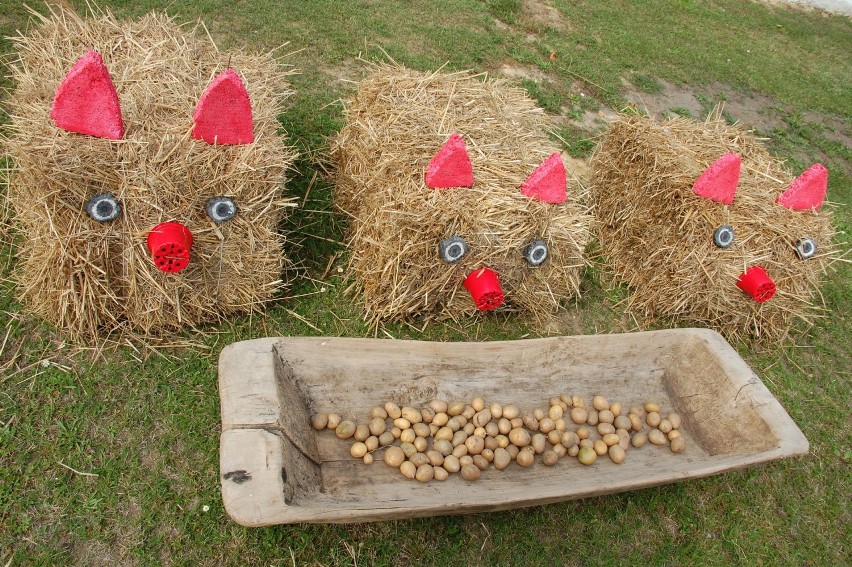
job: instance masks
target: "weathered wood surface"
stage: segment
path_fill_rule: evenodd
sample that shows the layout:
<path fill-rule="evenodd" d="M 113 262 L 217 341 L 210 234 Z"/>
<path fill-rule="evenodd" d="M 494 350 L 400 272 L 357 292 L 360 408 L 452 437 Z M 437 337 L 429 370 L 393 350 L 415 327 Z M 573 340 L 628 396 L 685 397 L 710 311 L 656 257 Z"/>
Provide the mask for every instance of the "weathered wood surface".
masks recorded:
<path fill-rule="evenodd" d="M 239 523 L 252 526 L 300 522 L 355 522 L 496 510 L 555 502 L 652 486 L 732 470 L 775 459 L 807 453 L 809 444 L 785 411 L 735 351 L 714 330 L 676 329 L 617 335 L 582 336 L 481 343 L 450 343 L 334 338 L 266 338 L 227 345 L 220 357 L 219 373 L 223 431 L 220 452 L 223 494 L 226 510 Z M 589 468 L 566 456 L 552 468 L 537 463 L 526 470 L 514 464 L 502 471 L 490 468 L 473 484 L 453 475 L 448 481 L 423 484 L 407 480 L 381 462 L 382 450 L 376 451 L 376 462 L 370 467 L 348 456 L 349 443 L 340 441 L 329 431 L 316 433 L 309 427 L 308 416 L 318 411 L 340 413 L 345 418 L 365 422 L 369 408 L 388 400 L 417 407 L 436 397 L 451 400 L 468 400 L 478 395 L 490 402 L 515 403 L 523 410 L 544 407 L 550 398 L 564 392 L 590 398 L 599 393 L 628 407 L 652 399 L 681 414 L 688 449 L 679 455 L 657 445 L 628 450 L 626 462 L 617 466 L 604 456 Z"/>

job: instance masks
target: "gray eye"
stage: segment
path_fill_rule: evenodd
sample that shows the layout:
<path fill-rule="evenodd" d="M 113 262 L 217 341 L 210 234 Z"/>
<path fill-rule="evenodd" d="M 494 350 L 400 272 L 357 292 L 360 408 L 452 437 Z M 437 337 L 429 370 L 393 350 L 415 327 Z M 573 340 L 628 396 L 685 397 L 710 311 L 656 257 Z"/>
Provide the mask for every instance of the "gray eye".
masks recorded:
<path fill-rule="evenodd" d="M 86 204 L 86 212 L 92 219 L 100 223 L 106 223 L 114 220 L 120 216 L 121 212 L 121 206 L 117 199 L 110 193 L 104 193 L 93 196 Z"/>
<path fill-rule="evenodd" d="M 726 248 L 730 247 L 734 240 L 735 234 L 733 228 L 729 225 L 722 225 L 714 231 L 713 237 L 713 241 L 716 246 L 722 248 Z"/>
<path fill-rule="evenodd" d="M 797 240 L 795 246 L 798 257 L 803 260 L 811 258 L 817 253 L 817 246 L 814 240 L 808 237 Z"/>
<path fill-rule="evenodd" d="M 530 266 L 539 266 L 543 264 L 547 258 L 548 252 L 546 243 L 542 240 L 534 240 L 524 248 L 523 255 Z"/>
<path fill-rule="evenodd" d="M 209 217 L 214 221 L 220 223 L 232 219 L 236 214 L 238 209 L 236 204 L 231 198 L 221 196 L 212 198 L 206 203 L 206 211 Z"/>
<path fill-rule="evenodd" d="M 449 238 L 442 240 L 439 245 L 439 254 L 442 260 L 449 263 L 454 263 L 460 261 L 468 250 L 465 240 L 458 236 L 453 236 Z"/>

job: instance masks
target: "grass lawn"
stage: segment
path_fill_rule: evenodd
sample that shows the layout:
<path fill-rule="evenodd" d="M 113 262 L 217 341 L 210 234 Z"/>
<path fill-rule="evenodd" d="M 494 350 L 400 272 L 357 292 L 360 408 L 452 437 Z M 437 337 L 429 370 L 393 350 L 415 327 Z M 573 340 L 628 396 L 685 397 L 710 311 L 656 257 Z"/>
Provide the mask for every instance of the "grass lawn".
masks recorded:
<path fill-rule="evenodd" d="M 286 299 L 262 317 L 237 319 L 199 339 L 203 348 L 150 354 L 128 346 L 97 357 L 72 351 L 52 328 L 21 313 L 14 291 L 14 234 L 3 223 L 0 231 L 0 565 L 584 565 L 848 565 L 852 552 L 850 497 L 852 325 L 852 268 L 841 262 L 824 287 L 826 316 L 793 346 L 735 345 L 804 432 L 811 445 L 810 455 L 713 477 L 623 494 L 505 512 L 345 526 L 297 525 L 247 530 L 228 519 L 221 504 L 218 470 L 219 401 L 215 366 L 220 348 L 229 342 L 263 336 L 290 335 L 368 336 L 359 308 L 345 295 L 343 221 L 333 213 L 330 189 L 313 158 L 341 125 L 341 100 L 365 71 L 355 58 L 382 58 L 381 50 L 412 68 L 482 69 L 514 78 L 551 114 L 553 126 L 574 158 L 587 158 L 607 116 L 633 101 L 655 113 L 698 116 L 725 100 L 729 119 L 748 121 L 769 138 L 769 148 L 798 171 L 818 160 L 831 170 L 829 188 L 839 240 L 848 249 L 852 227 L 852 22 L 848 19 L 741 0 L 615 0 L 608 2 L 553 0 L 338 1 L 129 0 L 112 7 L 118 16 L 134 17 L 154 9 L 166 9 L 183 23 L 202 18 L 220 47 L 272 48 L 290 40 L 294 53 L 288 60 L 303 72 L 293 80 L 298 96 L 280 120 L 304 155 L 289 187 L 304 209 L 290 221 L 294 244 L 289 253 L 302 268 Z M 608 289 L 597 266 L 585 273 L 583 297 L 553 322 L 555 334 L 630 331 L 633 323 L 616 305 L 626 291 Z M 521 319 L 492 315 L 458 324 L 437 325 L 421 333 L 403 325 L 386 328 L 393 337 L 438 340 L 499 340 L 534 335 Z M 27 29 L 27 12 L 17 0 L 0 0 L 0 36 Z M 11 42 L 0 38 L 0 54 L 10 54 Z M 288 314 L 288 308 L 323 332 Z M 82 14 L 86 3 L 73 1 Z"/>

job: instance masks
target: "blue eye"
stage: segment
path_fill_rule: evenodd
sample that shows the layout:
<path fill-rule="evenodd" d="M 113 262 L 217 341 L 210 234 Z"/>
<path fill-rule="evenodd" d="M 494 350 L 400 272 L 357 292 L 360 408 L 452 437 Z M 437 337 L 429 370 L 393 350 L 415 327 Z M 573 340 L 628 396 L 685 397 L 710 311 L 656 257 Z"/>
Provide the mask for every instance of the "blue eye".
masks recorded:
<path fill-rule="evenodd" d="M 817 253 L 817 246 L 814 240 L 808 237 L 800 239 L 795 243 L 796 252 L 799 258 L 803 260 L 811 258 Z"/>
<path fill-rule="evenodd" d="M 729 225 L 722 225 L 715 230 L 713 236 L 713 241 L 716 246 L 722 248 L 727 248 L 731 246 L 735 237 L 734 229 Z"/>
<path fill-rule="evenodd" d="M 110 193 L 104 193 L 93 196 L 86 204 L 86 212 L 92 219 L 100 223 L 106 223 L 114 220 L 120 216 L 121 212 L 121 206 L 117 199 Z"/>
<path fill-rule="evenodd" d="M 465 240 L 458 236 L 453 236 L 449 238 L 442 240 L 439 245 L 439 254 L 442 260 L 449 263 L 455 263 L 461 260 L 468 250 Z"/>
<path fill-rule="evenodd" d="M 548 257 L 548 251 L 546 243 L 542 240 L 534 240 L 525 247 L 523 251 L 523 255 L 529 265 L 534 267 L 542 265 Z"/>
<path fill-rule="evenodd" d="M 209 217 L 214 221 L 220 223 L 232 219 L 236 214 L 238 210 L 236 203 L 230 198 L 221 196 L 212 198 L 206 203 L 206 211 Z"/>

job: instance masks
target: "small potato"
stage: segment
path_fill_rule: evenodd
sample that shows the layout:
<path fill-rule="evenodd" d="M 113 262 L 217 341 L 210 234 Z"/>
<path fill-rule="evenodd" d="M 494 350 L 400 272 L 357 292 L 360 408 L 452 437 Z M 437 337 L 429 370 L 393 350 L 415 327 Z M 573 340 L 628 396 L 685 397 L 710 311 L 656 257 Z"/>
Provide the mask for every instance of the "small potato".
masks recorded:
<path fill-rule="evenodd" d="M 581 424 L 585 423 L 588 417 L 588 412 L 584 408 L 575 406 L 570 412 L 571 420 L 576 424 Z"/>
<path fill-rule="evenodd" d="M 417 469 L 415 475 L 416 480 L 423 482 L 428 482 L 434 478 L 434 471 L 433 467 L 429 464 L 421 464 Z"/>
<path fill-rule="evenodd" d="M 358 424 L 355 429 L 354 436 L 355 440 L 363 442 L 370 436 L 370 432 L 369 428 L 367 424 Z"/>
<path fill-rule="evenodd" d="M 590 439 L 581 439 L 579 443 L 578 444 L 580 448 L 587 447 L 593 448 L 594 446 L 594 441 Z"/>
<path fill-rule="evenodd" d="M 352 445 L 350 449 L 350 453 L 352 457 L 362 459 L 368 452 L 366 444 L 362 442 L 357 442 Z"/>
<path fill-rule="evenodd" d="M 610 405 L 609 409 L 613 414 L 616 418 L 622 415 L 623 409 L 623 404 L 620 402 L 614 402 Z"/>
<path fill-rule="evenodd" d="M 386 431 L 386 424 L 385 419 L 379 417 L 375 417 L 370 420 L 368 427 L 371 434 L 376 436 L 380 435 Z"/>
<path fill-rule="evenodd" d="M 413 443 L 417 436 L 413 429 L 407 429 L 402 431 L 399 438 L 401 442 L 409 443 Z"/>
<path fill-rule="evenodd" d="M 580 396 L 574 395 L 572 397 L 572 404 L 571 404 L 573 408 L 585 408 L 585 402 Z"/>
<path fill-rule="evenodd" d="M 481 471 L 476 465 L 472 464 L 468 464 L 461 467 L 461 477 L 465 480 L 469 481 L 473 481 L 478 480 L 481 476 Z"/>
<path fill-rule="evenodd" d="M 520 448 L 515 445 L 510 444 L 506 449 L 509 453 L 513 461 L 516 458 L 520 451 Z"/>
<path fill-rule="evenodd" d="M 379 418 L 383 420 L 388 417 L 387 411 L 383 407 L 376 406 L 371 409 L 369 413 L 370 418 Z"/>
<path fill-rule="evenodd" d="M 422 452 L 418 452 L 411 456 L 408 460 L 414 464 L 418 468 L 424 464 L 427 464 L 429 461 L 428 457 Z"/>
<path fill-rule="evenodd" d="M 499 445 L 497 439 L 493 437 L 485 437 L 485 446 L 486 450 L 494 451 L 495 449 L 499 447 Z"/>
<path fill-rule="evenodd" d="M 372 454 L 368 453 L 367 452 L 362 459 L 365 465 L 372 465 L 374 461 L 374 458 Z"/>
<path fill-rule="evenodd" d="M 401 443 L 399 447 L 403 452 L 407 458 L 411 458 L 410 457 L 418 452 L 417 448 L 411 443 Z"/>
<path fill-rule="evenodd" d="M 561 401 L 565 404 L 570 407 L 572 403 L 571 396 L 566 393 L 561 393 L 559 397 Z"/>
<path fill-rule="evenodd" d="M 621 446 L 616 444 L 610 447 L 608 452 L 611 460 L 616 464 L 621 464 L 624 460 L 626 456 L 626 452 Z"/>
<path fill-rule="evenodd" d="M 503 415 L 503 409 L 501 405 L 497 402 L 493 402 L 489 407 L 490 412 L 493 419 L 500 419 Z"/>
<path fill-rule="evenodd" d="M 400 467 L 400 471 L 405 478 L 410 479 L 414 479 L 417 471 L 417 467 L 410 461 L 404 461 Z"/>
<path fill-rule="evenodd" d="M 415 423 L 412 427 L 415 434 L 420 437 L 431 437 L 431 431 L 429 425 L 422 423 Z"/>
<path fill-rule="evenodd" d="M 494 451 L 494 463 L 495 467 L 499 470 L 505 469 L 511 462 L 512 458 L 510 454 L 505 448 L 499 448 Z"/>
<path fill-rule="evenodd" d="M 676 430 L 680 428 L 682 424 L 682 420 L 680 415 L 674 412 L 670 412 L 667 418 L 672 425 L 672 428 Z"/>
<path fill-rule="evenodd" d="M 434 440 L 451 440 L 454 435 L 454 431 L 449 427 L 443 427 L 437 431 L 434 435 Z"/>
<path fill-rule="evenodd" d="M 571 457 L 577 457 L 580 449 L 579 445 L 573 445 L 567 449 L 567 454 Z"/>
<path fill-rule="evenodd" d="M 541 421 L 545 417 L 547 416 L 546 412 L 542 409 L 541 408 L 537 408 L 533 410 L 533 416 L 534 416 L 536 420 Z"/>
<path fill-rule="evenodd" d="M 481 455 L 474 455 L 472 459 L 473 459 L 473 464 L 477 466 L 480 470 L 484 471 L 488 468 L 490 464 L 488 460 L 480 454 Z"/>
<path fill-rule="evenodd" d="M 602 440 L 598 439 L 593 442 L 593 450 L 600 456 L 604 455 L 608 452 L 609 446 Z"/>
<path fill-rule="evenodd" d="M 460 420 L 457 419 L 457 416 L 449 419 L 445 427 L 448 428 L 454 432 L 462 429 L 463 425 Z"/>
<path fill-rule="evenodd" d="M 650 402 L 645 402 L 644 407 L 645 412 L 649 413 L 654 412 L 658 413 L 662 410 L 659 404 L 655 402 L 652 402 L 648 401 Z"/>
<path fill-rule="evenodd" d="M 464 443 L 468 449 L 468 453 L 472 455 L 476 455 L 480 454 L 485 447 L 484 438 L 475 435 L 467 438 Z"/>
<path fill-rule="evenodd" d="M 314 429 L 318 430 L 322 430 L 326 428 L 328 424 L 328 415 L 324 413 L 316 413 L 311 419 L 312 425 Z"/>
<path fill-rule="evenodd" d="M 636 415 L 641 418 L 644 417 L 645 413 L 646 413 L 643 407 L 641 406 L 633 406 L 629 409 L 628 414 L 628 416 L 632 415 Z"/>
<path fill-rule="evenodd" d="M 566 432 L 568 428 L 567 423 L 564 418 L 561 418 L 555 421 L 555 429 L 561 433 Z"/>
<path fill-rule="evenodd" d="M 447 408 L 446 412 L 449 416 L 454 417 L 460 415 L 464 412 L 466 405 L 464 402 L 452 402 Z"/>
<path fill-rule="evenodd" d="M 660 413 L 652 411 L 647 414 L 646 418 L 646 422 L 649 426 L 653 428 L 657 428 L 661 421 Z"/>
<path fill-rule="evenodd" d="M 501 433 L 496 422 L 492 421 L 487 424 L 484 428 L 486 433 L 486 436 L 491 437 L 495 437 Z"/>
<path fill-rule="evenodd" d="M 401 411 L 400 407 L 396 404 L 392 402 L 387 402 L 384 404 L 384 408 L 387 413 L 388 417 L 395 420 L 401 417 Z"/>
<path fill-rule="evenodd" d="M 478 436 L 484 438 L 488 435 L 484 427 L 476 427 L 472 433 L 472 435 Z"/>
<path fill-rule="evenodd" d="M 606 422 L 598 424 L 597 429 L 598 433 L 602 436 L 609 434 L 615 433 L 616 429 L 613 424 L 605 423 Z"/>
<path fill-rule="evenodd" d="M 585 465 L 589 465 L 593 464 L 596 460 L 598 455 L 592 448 L 584 447 L 579 449 L 577 456 L 579 462 Z"/>
<path fill-rule="evenodd" d="M 492 417 L 491 410 L 486 408 L 479 411 L 474 415 L 472 420 L 474 425 L 477 427 L 483 427 L 491 421 Z"/>
<path fill-rule="evenodd" d="M 530 448 L 525 448 L 520 450 L 516 458 L 515 459 L 518 464 L 523 467 L 527 467 L 531 466 L 534 462 L 535 455 L 533 450 Z"/>
<path fill-rule="evenodd" d="M 473 457 L 469 455 L 465 455 L 461 457 L 460 456 L 459 461 L 461 466 L 464 467 L 464 466 L 469 464 L 473 464 Z"/>
<path fill-rule="evenodd" d="M 454 435 L 451 441 L 454 446 L 458 446 L 464 444 L 469 436 L 466 432 L 462 431 L 457 431 Z"/>
<path fill-rule="evenodd" d="M 393 436 L 395 439 L 399 439 L 401 434 L 402 430 L 397 427 L 393 426 L 390 431 Z"/>
<path fill-rule="evenodd" d="M 632 447 L 639 448 L 645 445 L 647 441 L 647 434 L 644 432 L 637 432 L 632 436 L 631 441 Z"/>
<path fill-rule="evenodd" d="M 512 404 L 508 404 L 503 408 L 502 417 L 510 420 L 519 417 L 520 413 L 519 409 L 516 405 Z"/>
<path fill-rule="evenodd" d="M 657 428 L 663 433 L 666 434 L 673 430 L 671 422 L 667 419 L 661 419 L 661 420 Z"/>
<path fill-rule="evenodd" d="M 379 443 L 382 446 L 386 446 L 392 444 L 395 439 L 393 435 L 390 431 L 386 431 L 378 437 Z"/>
<path fill-rule="evenodd" d="M 452 454 L 454 448 L 449 440 L 443 439 L 441 440 L 433 441 L 433 449 L 441 454 L 445 457 Z"/>
<path fill-rule="evenodd" d="M 554 420 L 548 417 L 543 418 L 545 419 L 540 420 L 539 425 L 539 431 L 545 435 L 551 431 L 555 430 L 555 424 Z"/>
<path fill-rule="evenodd" d="M 554 466 L 559 459 L 559 455 L 555 451 L 551 450 L 547 450 L 542 454 L 542 458 L 541 460 L 544 465 L 549 466 Z"/>
<path fill-rule="evenodd" d="M 540 433 L 536 433 L 538 434 L 533 435 L 531 439 L 530 445 L 533 449 L 536 454 L 540 454 L 543 453 L 546 447 L 547 440 L 546 436 Z"/>
<path fill-rule="evenodd" d="M 384 462 L 388 465 L 395 468 L 399 468 L 405 459 L 405 454 L 401 448 L 396 446 L 391 446 L 385 451 L 384 456 Z"/>
<path fill-rule="evenodd" d="M 434 466 L 433 469 L 434 479 L 438 481 L 444 481 L 448 479 L 449 475 L 448 471 L 440 466 Z"/>
<path fill-rule="evenodd" d="M 560 442 L 565 448 L 569 448 L 573 446 L 578 444 L 580 439 L 575 432 L 571 431 L 567 431 L 562 434 Z"/>
<path fill-rule="evenodd" d="M 431 424 L 436 426 L 441 427 L 446 425 L 450 418 L 447 414 L 442 412 L 443 413 L 437 413 L 433 418 Z"/>
<path fill-rule="evenodd" d="M 463 414 L 456 416 L 455 417 L 461 428 L 464 428 L 467 424 L 469 422 L 469 418 L 468 418 Z"/>
<path fill-rule="evenodd" d="M 648 439 L 652 444 L 659 445 L 663 445 L 667 443 L 667 439 L 665 435 L 661 431 L 657 429 L 653 429 L 648 432 Z"/>
<path fill-rule="evenodd" d="M 341 423 L 342 419 L 341 416 L 335 413 L 328 414 L 328 419 L 327 428 L 331 430 L 335 430 L 337 426 Z"/>
<path fill-rule="evenodd" d="M 602 436 L 602 441 L 609 447 L 611 447 L 618 444 L 621 440 L 620 436 L 614 433 L 610 433 Z"/>
<path fill-rule="evenodd" d="M 587 425 L 595 426 L 600 423 L 600 419 L 599 412 L 593 409 L 588 411 L 588 415 L 586 421 Z"/>
<path fill-rule="evenodd" d="M 409 406 L 404 406 L 406 407 L 401 408 L 401 417 L 407 420 L 412 424 L 422 422 L 422 415 L 419 410 Z"/>
<path fill-rule="evenodd" d="M 452 453 L 455 457 L 460 458 L 466 456 L 468 453 L 467 447 L 463 444 L 462 444 L 455 447 L 454 448 Z"/>
<path fill-rule="evenodd" d="M 494 451 L 491 449 L 485 448 L 480 454 L 481 456 L 486 459 L 489 463 L 494 461 Z"/>
<path fill-rule="evenodd" d="M 426 438 L 422 437 L 416 437 L 412 443 L 419 452 L 425 452 L 427 449 L 429 444 Z"/>
<path fill-rule="evenodd" d="M 550 407 L 548 411 L 547 417 L 554 421 L 558 419 L 562 418 L 564 411 L 561 405 L 555 405 Z"/>
<path fill-rule="evenodd" d="M 581 439 L 588 439 L 590 436 L 590 430 L 585 427 L 581 427 L 577 429 L 576 433 L 580 440 Z"/>
<path fill-rule="evenodd" d="M 631 420 L 627 416 L 619 415 L 615 417 L 613 424 L 616 429 L 631 429 Z"/>
<path fill-rule="evenodd" d="M 342 422 L 335 428 L 335 432 L 336 436 L 340 439 L 347 439 L 352 437 L 355 433 L 356 425 L 352 422 L 347 420 Z"/>
<path fill-rule="evenodd" d="M 556 430 L 553 430 L 547 434 L 547 440 L 551 445 L 555 445 L 560 444 L 563 434 Z"/>
<path fill-rule="evenodd" d="M 682 453 L 685 449 L 685 440 L 681 435 L 671 440 L 670 448 L 672 452 L 677 453 Z"/>
<path fill-rule="evenodd" d="M 511 443 L 519 447 L 525 447 L 529 445 L 531 441 L 531 437 L 529 433 L 524 429 L 513 429 L 509 434 L 509 439 Z"/>
<path fill-rule="evenodd" d="M 630 436 L 629 432 L 625 429 L 617 429 L 616 433 L 619 437 L 619 446 L 626 451 L 630 445 Z"/>
<path fill-rule="evenodd" d="M 507 448 L 511 443 L 509 439 L 506 435 L 500 435 L 496 436 L 495 439 L 497 441 L 498 447 L 503 448 Z"/>
<path fill-rule="evenodd" d="M 422 422 L 427 424 L 431 424 L 436 413 L 429 408 L 422 408 L 420 411 Z"/>
<path fill-rule="evenodd" d="M 461 466 L 458 458 L 452 455 L 450 455 L 445 457 L 444 463 L 442 465 L 444 469 L 451 473 L 459 472 Z"/>
<path fill-rule="evenodd" d="M 682 435 L 679 430 L 674 429 L 667 434 L 667 438 L 671 441 L 676 438 L 682 436 Z"/>
<path fill-rule="evenodd" d="M 400 417 L 393 420 L 393 425 L 401 430 L 405 430 L 411 428 L 411 422 L 404 418 Z"/>
<path fill-rule="evenodd" d="M 553 445 L 552 451 L 556 453 L 559 458 L 564 457 L 567 453 L 568 450 L 562 445 L 561 444 L 557 445 Z"/>
<path fill-rule="evenodd" d="M 615 419 L 614 414 L 610 410 L 606 409 L 599 412 L 599 418 L 600 422 L 605 423 L 613 424 Z"/>
<path fill-rule="evenodd" d="M 468 405 L 467 405 L 462 413 L 463 416 L 468 420 L 472 419 L 476 412 L 476 411 L 472 406 Z"/>
<path fill-rule="evenodd" d="M 503 435 L 507 435 L 513 428 L 510 419 L 502 418 L 498 421 L 497 425 L 499 433 Z"/>
<path fill-rule="evenodd" d="M 379 446 L 379 439 L 375 436 L 370 436 L 364 442 L 368 450 L 368 451 L 372 451 L 376 450 Z"/>
<path fill-rule="evenodd" d="M 480 397 L 476 397 L 471 400 L 471 407 L 473 407 L 476 412 L 482 411 L 485 406 L 485 401 Z"/>
<path fill-rule="evenodd" d="M 600 411 L 604 410 L 609 409 L 610 405 L 607 399 L 602 396 L 598 395 L 593 398 L 592 404 L 595 410 Z"/>
<path fill-rule="evenodd" d="M 446 413 L 448 409 L 448 404 L 446 401 L 438 399 L 432 399 L 427 405 L 437 414 L 435 415 L 442 413 Z"/>
<path fill-rule="evenodd" d="M 630 425 L 631 423 L 630 428 L 634 431 L 641 431 L 643 428 L 643 423 L 642 419 L 639 415 L 635 414 L 629 414 Z"/>
<path fill-rule="evenodd" d="M 517 417 L 510 420 L 511 428 L 518 428 L 527 426 L 533 430 L 537 430 L 538 426 L 538 422 L 533 416 L 529 426 L 524 418 Z"/>

